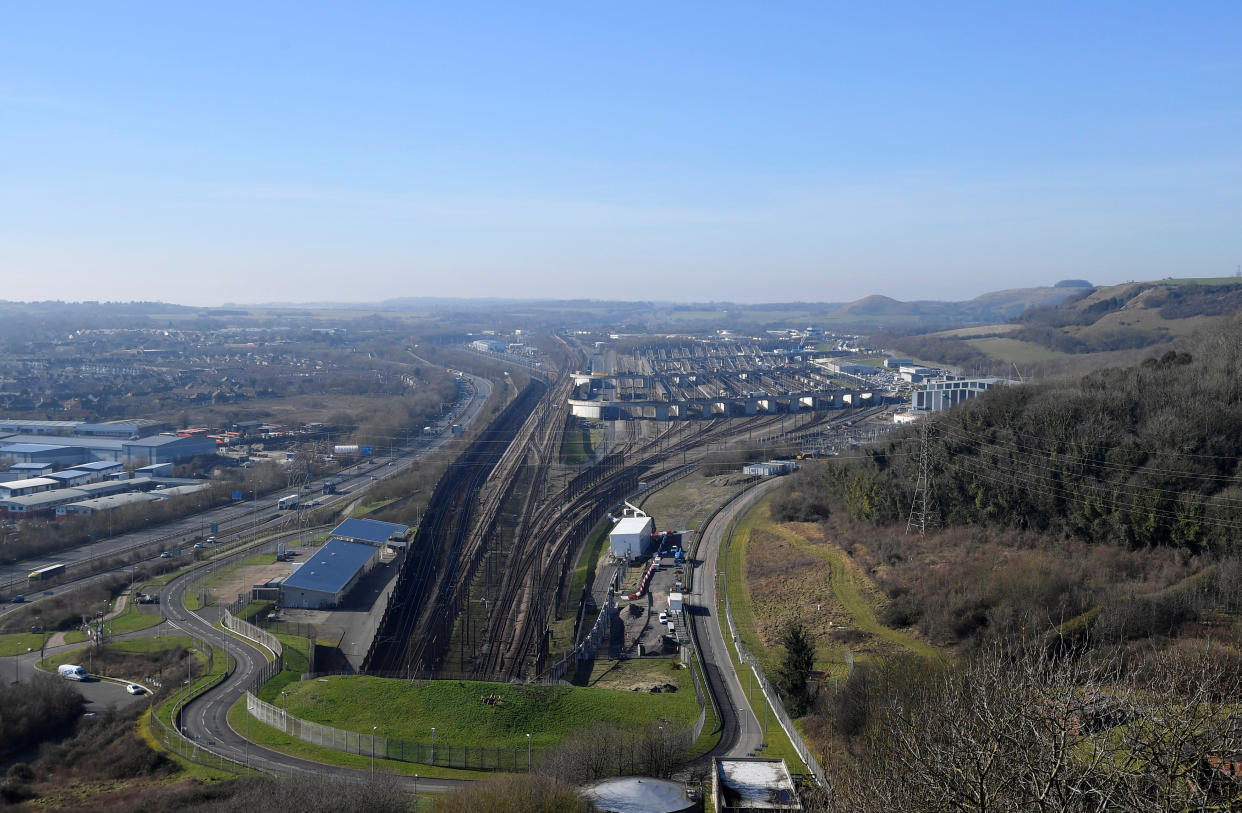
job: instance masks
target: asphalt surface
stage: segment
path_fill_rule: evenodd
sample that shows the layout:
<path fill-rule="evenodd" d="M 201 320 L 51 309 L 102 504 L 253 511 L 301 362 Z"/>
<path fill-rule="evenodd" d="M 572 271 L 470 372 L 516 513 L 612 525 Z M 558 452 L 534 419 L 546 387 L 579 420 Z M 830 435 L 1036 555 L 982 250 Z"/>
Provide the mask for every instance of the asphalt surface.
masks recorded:
<path fill-rule="evenodd" d="M 689 620 L 701 650 L 707 682 L 721 712 L 722 737 L 710 756 L 733 757 L 751 756 L 763 743 L 763 730 L 743 690 L 738 673 L 734 669 L 726 648 L 727 623 L 716 607 L 717 579 L 716 562 L 730 523 L 781 481 L 773 479 L 746 491 L 717 513 L 702 535 L 696 554 L 696 570 L 691 589 L 685 600 Z"/>

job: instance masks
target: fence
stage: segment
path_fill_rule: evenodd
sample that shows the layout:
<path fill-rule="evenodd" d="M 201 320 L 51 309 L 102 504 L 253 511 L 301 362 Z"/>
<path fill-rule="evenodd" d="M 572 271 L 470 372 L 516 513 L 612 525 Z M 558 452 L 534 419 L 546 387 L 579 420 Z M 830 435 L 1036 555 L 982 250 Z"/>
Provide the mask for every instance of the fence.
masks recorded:
<path fill-rule="evenodd" d="M 276 657 L 279 662 L 283 653 L 283 647 L 280 641 L 273 635 L 246 621 L 237 618 L 227 609 L 223 614 L 221 620 L 226 629 L 260 644 L 269 649 Z"/>
<path fill-rule="evenodd" d="M 747 651 L 742 643 L 732 615 L 727 588 L 727 569 L 721 569 L 721 590 L 725 600 L 725 615 L 730 635 L 742 665 L 750 667 L 763 694 L 766 702 L 776 716 L 782 728 L 788 736 L 795 750 L 819 783 L 823 785 L 827 783 L 825 772 L 805 742 L 780 700 L 779 695 L 766 678 L 756 659 Z M 740 511 L 734 513 L 724 537 L 724 544 L 718 561 L 727 561 L 736 526 L 740 518 Z"/>
<path fill-rule="evenodd" d="M 247 692 L 247 711 L 259 721 L 305 742 L 351 754 L 404 762 L 462 769 L 510 772 L 529 771 L 543 764 L 547 751 L 531 748 L 494 748 L 454 745 L 447 743 L 426 743 L 387 738 L 373 733 L 356 733 L 312 722 L 287 714 L 286 710 L 261 700 L 251 692 Z"/>

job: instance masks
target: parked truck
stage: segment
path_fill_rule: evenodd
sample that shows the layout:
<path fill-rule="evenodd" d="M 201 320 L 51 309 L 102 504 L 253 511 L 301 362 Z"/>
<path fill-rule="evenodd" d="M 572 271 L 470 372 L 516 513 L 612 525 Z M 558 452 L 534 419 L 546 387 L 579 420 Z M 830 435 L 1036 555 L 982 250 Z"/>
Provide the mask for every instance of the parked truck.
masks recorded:
<path fill-rule="evenodd" d="M 679 592 L 673 592 L 668 595 L 668 608 L 670 612 L 680 612 L 683 608 L 683 594 Z"/>

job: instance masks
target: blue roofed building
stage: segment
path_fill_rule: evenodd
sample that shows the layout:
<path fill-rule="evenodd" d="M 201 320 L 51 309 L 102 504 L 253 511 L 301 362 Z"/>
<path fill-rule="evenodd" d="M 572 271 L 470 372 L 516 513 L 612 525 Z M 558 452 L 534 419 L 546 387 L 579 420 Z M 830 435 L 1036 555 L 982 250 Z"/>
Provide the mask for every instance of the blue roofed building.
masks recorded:
<path fill-rule="evenodd" d="M 408 526 L 368 519 L 349 518 L 345 520 L 331 532 L 330 538 L 378 546 L 404 547 Z"/>
<path fill-rule="evenodd" d="M 333 538 L 292 573 L 281 586 L 281 604 L 288 608 L 324 609 L 338 606 L 350 590 L 374 565 L 380 556 L 381 547 L 371 544 L 359 543 Z"/>

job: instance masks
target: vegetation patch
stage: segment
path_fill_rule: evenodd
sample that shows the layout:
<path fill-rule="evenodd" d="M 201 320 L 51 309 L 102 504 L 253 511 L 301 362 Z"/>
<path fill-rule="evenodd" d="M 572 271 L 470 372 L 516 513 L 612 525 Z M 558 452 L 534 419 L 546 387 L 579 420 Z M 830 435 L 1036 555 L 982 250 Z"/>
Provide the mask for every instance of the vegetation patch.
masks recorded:
<path fill-rule="evenodd" d="M 535 748 L 550 748 L 575 729 L 599 723 L 640 728 L 654 722 L 686 729 L 693 725 L 699 711 L 693 690 L 657 694 L 620 690 L 464 681 L 409 682 L 404 680 L 347 676 L 289 684 L 284 701 L 292 715 L 346 730 L 364 732 L 377 725 L 380 736 L 419 742 L 430 742 L 432 726 L 436 728 L 436 742 L 443 745 L 506 748 L 526 748 L 528 733 Z M 498 696 L 501 701 L 487 704 L 483 699 Z"/>

